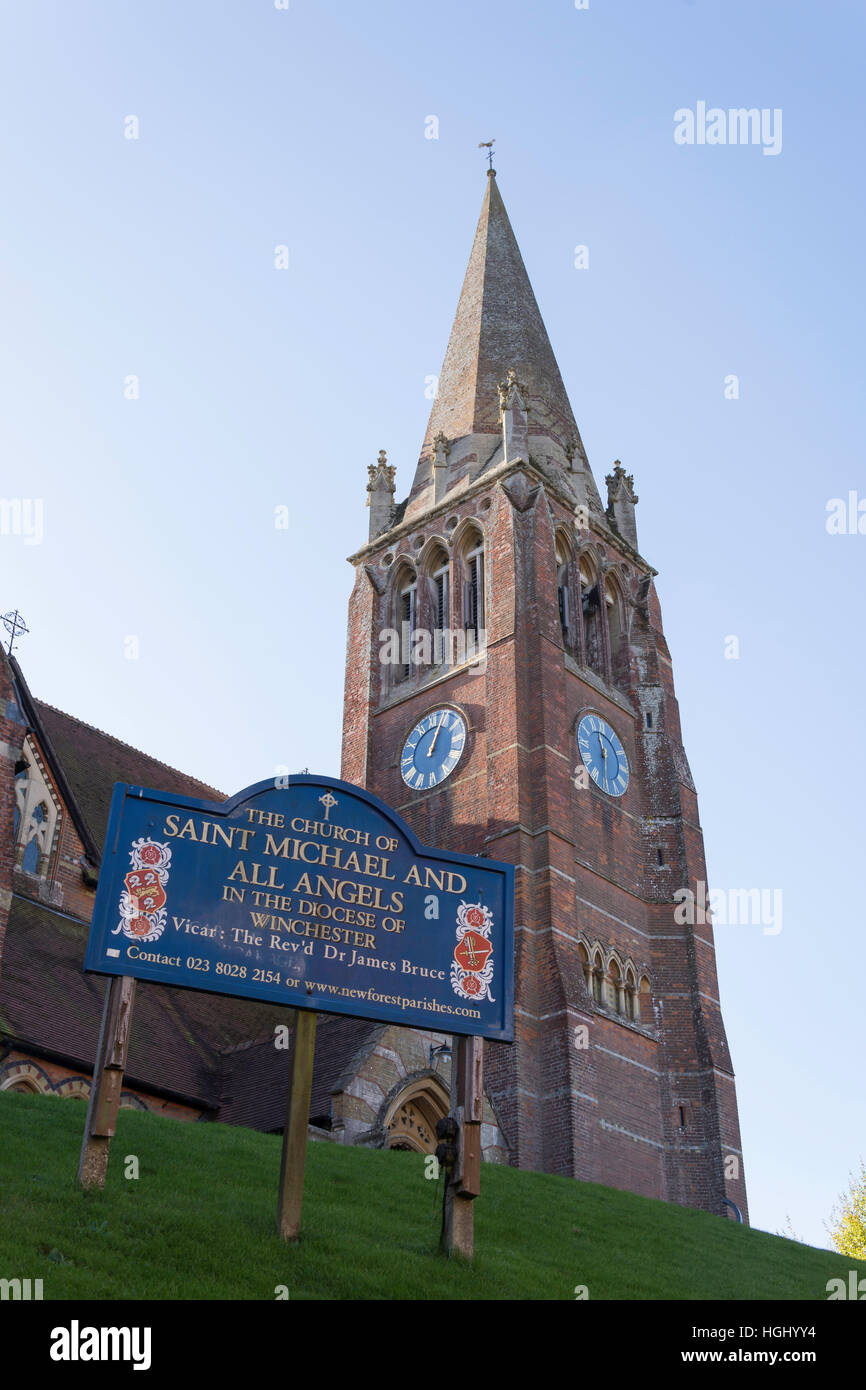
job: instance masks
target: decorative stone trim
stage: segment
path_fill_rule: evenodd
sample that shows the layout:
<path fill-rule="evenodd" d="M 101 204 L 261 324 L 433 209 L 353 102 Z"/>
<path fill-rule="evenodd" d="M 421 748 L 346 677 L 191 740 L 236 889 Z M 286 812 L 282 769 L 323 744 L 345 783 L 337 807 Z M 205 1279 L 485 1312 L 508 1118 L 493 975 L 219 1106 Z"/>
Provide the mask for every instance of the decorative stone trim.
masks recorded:
<path fill-rule="evenodd" d="M 15 866 L 19 868 L 30 841 L 36 840 L 38 850 L 37 877 L 46 878 L 55 859 L 62 817 L 62 804 L 52 784 L 44 763 L 31 739 L 27 736 L 22 749 L 23 758 L 29 767 L 25 778 L 19 773 L 15 780 L 15 796 L 19 818 L 15 848 Z M 34 819 L 39 806 L 45 807 L 46 817 L 41 823 Z"/>
<path fill-rule="evenodd" d="M 430 1141 L 437 1117 L 448 1113 L 450 1105 L 451 1057 L 434 1056 L 431 1066 L 431 1050 L 454 1041 L 446 1035 L 420 1030 L 407 1030 L 395 1025 L 383 1028 L 354 1059 L 351 1068 L 342 1076 L 339 1088 L 332 1093 L 332 1133 L 339 1142 L 374 1147 L 410 1147 L 418 1152 L 433 1153 L 437 1144 Z M 508 1146 L 489 1101 L 485 1096 L 482 1120 L 482 1155 L 486 1161 L 508 1162 Z"/>

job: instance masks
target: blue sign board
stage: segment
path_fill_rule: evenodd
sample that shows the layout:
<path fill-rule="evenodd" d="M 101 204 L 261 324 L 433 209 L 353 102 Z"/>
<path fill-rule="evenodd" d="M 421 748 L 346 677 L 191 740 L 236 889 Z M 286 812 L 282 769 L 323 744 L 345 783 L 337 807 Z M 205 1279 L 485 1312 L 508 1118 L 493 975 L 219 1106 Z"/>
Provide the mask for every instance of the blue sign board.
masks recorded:
<path fill-rule="evenodd" d="M 513 866 L 479 857 L 443 852 L 421 846 L 409 827 L 386 804 L 352 784 L 321 777 L 299 776 L 260 782 L 222 803 L 210 803 L 119 783 L 115 785 L 84 970 L 257 999 L 290 1006 L 508 1041 L 513 1040 Z"/>

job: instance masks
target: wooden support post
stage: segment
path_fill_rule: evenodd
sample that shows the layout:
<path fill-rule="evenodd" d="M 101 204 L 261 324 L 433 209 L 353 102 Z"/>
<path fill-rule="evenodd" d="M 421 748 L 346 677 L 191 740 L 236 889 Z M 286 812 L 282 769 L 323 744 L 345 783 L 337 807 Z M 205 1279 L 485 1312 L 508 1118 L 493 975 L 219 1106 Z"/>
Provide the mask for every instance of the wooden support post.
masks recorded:
<path fill-rule="evenodd" d="M 278 1202 L 278 1230 L 283 1239 L 289 1241 L 297 1240 L 300 1232 L 305 1163 L 312 1083 L 316 1027 L 316 1013 L 311 1010 L 296 1010 L 292 1065 L 283 1140 Z"/>
<path fill-rule="evenodd" d="M 107 988 L 78 1170 L 78 1184 L 85 1188 L 104 1187 L 109 1157 L 111 1140 L 115 1133 L 120 1102 L 130 1033 L 136 983 L 133 977 L 113 976 Z"/>
<path fill-rule="evenodd" d="M 471 1260 L 474 1252 L 474 1199 L 480 1194 L 481 1132 L 483 1097 L 483 1039 L 478 1037 L 459 1037 L 452 1081 L 452 1111 L 460 1127 L 457 1144 L 457 1160 L 446 1190 L 445 1223 L 445 1242 L 449 1254 Z"/>

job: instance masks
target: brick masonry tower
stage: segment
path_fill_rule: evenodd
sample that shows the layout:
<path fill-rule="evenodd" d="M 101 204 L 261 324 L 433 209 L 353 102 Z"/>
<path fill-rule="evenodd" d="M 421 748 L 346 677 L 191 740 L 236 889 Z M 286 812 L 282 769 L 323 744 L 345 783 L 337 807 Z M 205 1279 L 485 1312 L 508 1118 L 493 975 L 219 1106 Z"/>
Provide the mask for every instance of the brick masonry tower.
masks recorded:
<path fill-rule="evenodd" d="M 508 860 L 516 866 L 516 1042 L 485 1046 L 486 1089 L 515 1165 L 603 1183 L 724 1215 L 726 1198 L 747 1215 L 734 1079 L 719 1002 L 712 925 L 688 920 L 675 891 L 689 887 L 700 901 L 706 873 L 696 794 L 681 739 L 678 708 L 652 567 L 638 551 L 633 480 L 617 461 L 607 479 L 607 507 L 601 499 L 492 169 L 412 491 L 396 506 L 394 471 L 383 452 L 368 470 L 369 540 L 351 559 L 357 573 L 349 611 L 342 775 L 393 805 L 426 844 Z"/>

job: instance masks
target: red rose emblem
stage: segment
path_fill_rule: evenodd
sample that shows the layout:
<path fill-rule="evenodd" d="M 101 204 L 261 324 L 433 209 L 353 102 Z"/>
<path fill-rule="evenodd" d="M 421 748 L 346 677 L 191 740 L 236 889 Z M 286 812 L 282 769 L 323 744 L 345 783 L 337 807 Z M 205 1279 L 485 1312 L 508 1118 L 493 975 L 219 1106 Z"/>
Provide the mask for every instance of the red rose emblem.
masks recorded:
<path fill-rule="evenodd" d="M 152 865 L 158 863 L 160 859 L 160 850 L 154 845 L 145 845 L 140 852 L 140 857 L 143 863 Z"/>
<path fill-rule="evenodd" d="M 472 907 L 466 913 L 466 921 L 469 926 L 479 928 L 484 925 L 484 914 L 478 907 Z"/>
<path fill-rule="evenodd" d="M 151 926 L 147 918 L 143 916 L 138 916 L 129 923 L 129 931 L 136 936 L 145 936 L 151 931 Z"/>
<path fill-rule="evenodd" d="M 462 985 L 465 992 L 469 995 L 475 995 L 479 993 L 481 986 L 477 976 L 470 976 L 463 980 Z"/>

